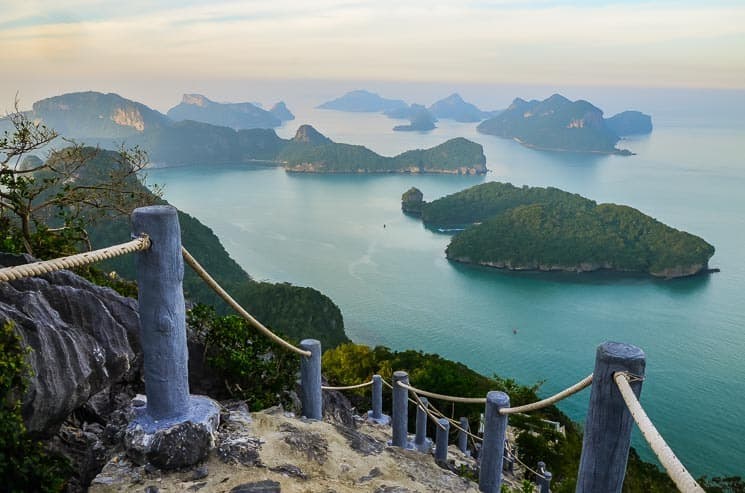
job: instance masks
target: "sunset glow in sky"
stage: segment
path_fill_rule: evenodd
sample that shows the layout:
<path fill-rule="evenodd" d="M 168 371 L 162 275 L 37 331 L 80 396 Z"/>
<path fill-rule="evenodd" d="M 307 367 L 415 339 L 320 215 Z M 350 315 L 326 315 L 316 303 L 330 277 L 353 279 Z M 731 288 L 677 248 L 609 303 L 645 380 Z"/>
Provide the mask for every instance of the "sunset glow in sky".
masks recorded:
<path fill-rule="evenodd" d="M 632 1 L 604 2 L 436 1 L 351 0 L 204 2 L 186 0 L 151 2 L 0 0 L 0 65 L 3 69 L 0 87 L 4 95 L 21 91 L 31 82 L 80 81 L 95 87 L 96 81 L 193 78 L 200 79 L 320 79 L 600 85 L 668 87 L 745 88 L 745 2 L 642 2 Z"/>

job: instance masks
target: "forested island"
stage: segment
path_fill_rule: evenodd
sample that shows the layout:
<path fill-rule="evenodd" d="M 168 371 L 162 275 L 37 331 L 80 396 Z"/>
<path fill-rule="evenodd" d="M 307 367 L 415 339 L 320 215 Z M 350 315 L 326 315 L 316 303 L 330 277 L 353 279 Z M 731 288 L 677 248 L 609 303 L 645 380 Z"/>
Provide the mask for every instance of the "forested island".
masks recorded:
<path fill-rule="evenodd" d="M 166 115 L 174 121 L 190 120 L 208 123 L 214 125 L 231 127 L 235 129 L 266 128 L 279 127 L 283 121 L 294 119 L 294 115 L 289 111 L 284 102 L 278 102 L 268 111 L 253 103 L 246 102 L 238 103 L 217 103 L 200 94 L 184 94 L 181 103 L 169 110 Z"/>
<path fill-rule="evenodd" d="M 293 172 L 336 173 L 423 173 L 482 174 L 486 172 L 485 157 L 480 145 L 462 138 L 452 139 L 430 149 L 408 151 L 393 157 L 382 156 L 362 146 L 334 142 L 309 125 L 301 125 L 293 139 L 281 139 L 272 128 L 245 128 L 237 130 L 230 126 L 248 126 L 255 111 L 246 114 L 247 102 L 234 105 L 214 103 L 199 95 L 187 95 L 179 110 L 174 109 L 168 114 L 218 120 L 229 127 L 191 120 L 176 121 L 142 104 L 111 94 L 85 92 L 62 95 L 37 102 L 27 116 L 52 128 L 61 128 L 66 135 L 88 144 L 116 150 L 123 143 L 130 146 L 137 145 L 147 152 L 152 163 L 165 166 L 188 165 L 254 163 L 283 167 Z M 430 122 L 426 119 L 413 121 L 411 130 L 424 130 Z M 265 121 L 269 127 L 280 120 L 263 111 L 274 120 Z M 276 108 L 278 113 L 287 108 L 282 105 Z M 9 124 L 0 120 L 0 129 Z"/>
<path fill-rule="evenodd" d="M 693 275 L 707 270 L 709 260 L 714 253 L 714 247 L 699 237 L 670 227 L 628 206 L 612 204 L 599 204 L 589 199 L 554 188 L 516 187 L 508 183 L 489 182 L 428 203 L 421 200 L 414 189 L 407 191 L 402 198 L 402 209 L 421 216 L 425 225 L 434 228 L 466 228 L 453 237 L 446 250 L 446 257 L 453 261 L 513 270 L 565 271 L 582 272 L 602 270 L 645 273 L 656 277 L 671 278 Z"/>
<path fill-rule="evenodd" d="M 515 140 L 524 146 L 542 150 L 607 154 L 630 155 L 630 151 L 617 148 L 616 144 L 621 136 L 633 133 L 643 133 L 651 131 L 651 117 L 638 112 L 625 112 L 607 120 L 603 119 L 603 111 L 585 100 L 571 101 L 557 93 L 542 101 L 535 100 L 527 101 L 517 97 L 508 108 L 493 118 L 483 121 L 477 128 L 479 132 Z"/>

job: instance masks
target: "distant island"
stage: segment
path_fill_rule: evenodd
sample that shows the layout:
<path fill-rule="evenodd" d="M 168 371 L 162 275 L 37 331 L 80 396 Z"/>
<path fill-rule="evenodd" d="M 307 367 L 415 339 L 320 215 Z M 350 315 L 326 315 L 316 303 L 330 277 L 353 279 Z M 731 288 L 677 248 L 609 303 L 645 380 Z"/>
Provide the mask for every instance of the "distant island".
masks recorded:
<path fill-rule="evenodd" d="M 474 105 L 463 100 L 461 96 L 456 93 L 437 101 L 427 108 L 422 105 L 416 104 L 408 105 L 405 101 L 397 99 L 386 99 L 375 93 L 364 90 L 355 90 L 335 99 L 319 105 L 317 108 L 351 112 L 381 112 L 390 118 L 399 119 L 408 119 L 412 121 L 411 125 L 393 127 L 396 131 L 409 130 L 428 130 L 435 127 L 428 128 L 425 122 L 429 121 L 432 125 L 439 119 L 450 119 L 460 122 L 478 122 L 498 115 L 502 111 L 483 111 Z"/>
<path fill-rule="evenodd" d="M 399 108 L 405 108 L 409 106 L 401 100 L 386 99 L 375 93 L 364 90 L 356 90 L 347 93 L 340 97 L 322 104 L 317 108 L 351 112 L 381 112 L 393 110 Z"/>
<path fill-rule="evenodd" d="M 410 119 L 410 125 L 398 125 L 393 127 L 393 131 L 428 131 L 436 128 L 435 123 L 438 119 L 428 110 L 423 105 L 413 104 L 411 106 L 405 109 L 406 116 L 404 117 Z M 399 110 L 394 114 L 402 114 L 404 111 Z"/>
<path fill-rule="evenodd" d="M 279 153 L 277 158 L 288 172 L 335 173 L 438 173 L 467 175 L 483 174 L 487 171 L 482 146 L 463 138 L 455 138 L 429 149 L 410 150 L 393 157 L 382 156 L 362 146 L 336 143 L 321 134 L 310 125 L 303 125 L 298 130 L 294 138 L 289 141 Z"/>
<path fill-rule="evenodd" d="M 290 172 L 342 173 L 427 173 L 482 174 L 486 172 L 485 157 L 480 145 L 462 138 L 453 139 L 430 149 L 408 151 L 393 157 L 380 156 L 366 147 L 333 142 L 309 125 L 301 125 L 293 139 L 281 139 L 273 129 L 255 128 L 237 130 L 229 127 L 191 120 L 176 121 L 140 103 L 112 94 L 87 92 L 66 94 L 36 102 L 28 116 L 87 144 L 116 150 L 122 143 L 130 146 L 137 145 L 147 152 L 151 161 L 157 165 L 190 165 L 252 163 L 283 167 Z M 218 105 L 219 113 L 224 114 L 226 104 L 212 103 L 198 95 L 187 95 L 187 106 Z M 0 130 L 9 123 L 0 119 Z M 284 105 L 277 105 L 278 112 Z"/>
<path fill-rule="evenodd" d="M 425 202 L 420 191 L 413 187 L 402 196 L 402 209 L 409 214 L 420 216 L 427 227 L 445 229 L 465 229 L 453 237 L 446 250 L 446 257 L 453 261 L 511 270 L 565 271 L 580 272 L 603 270 L 646 273 L 656 277 L 673 278 L 694 275 L 708 270 L 708 262 L 714 253 L 714 247 L 699 237 L 670 227 L 628 206 L 612 204 L 599 204 L 589 199 L 554 188 L 516 187 L 508 183 L 491 182 L 472 187 L 429 203 Z"/>
<path fill-rule="evenodd" d="M 584 100 L 571 101 L 557 93 L 542 101 L 534 100 L 528 101 L 518 98 L 504 111 L 498 115 L 481 123 L 477 128 L 479 132 L 515 140 L 524 146 L 542 150 L 627 155 L 632 155 L 630 151 L 617 148 L 616 144 L 622 135 L 627 135 L 629 128 L 636 131 L 648 128 L 651 132 L 651 117 L 638 112 L 626 112 L 607 120 L 603 119 L 603 111 Z M 644 125 L 648 121 L 648 127 Z"/>
<path fill-rule="evenodd" d="M 455 93 L 434 103 L 428 108 L 438 119 L 451 119 L 460 122 L 479 122 L 485 119 L 498 115 L 502 111 L 483 111 L 474 105 L 463 100 L 459 94 Z"/>
<path fill-rule="evenodd" d="M 214 125 L 231 127 L 235 129 L 272 128 L 280 126 L 283 121 L 295 119 L 293 114 L 288 110 L 284 102 L 279 102 L 269 111 L 265 110 L 253 103 L 221 103 L 215 102 L 200 94 L 184 94 L 181 103 L 168 111 L 167 116 L 175 121 L 190 120 L 207 123 Z"/>

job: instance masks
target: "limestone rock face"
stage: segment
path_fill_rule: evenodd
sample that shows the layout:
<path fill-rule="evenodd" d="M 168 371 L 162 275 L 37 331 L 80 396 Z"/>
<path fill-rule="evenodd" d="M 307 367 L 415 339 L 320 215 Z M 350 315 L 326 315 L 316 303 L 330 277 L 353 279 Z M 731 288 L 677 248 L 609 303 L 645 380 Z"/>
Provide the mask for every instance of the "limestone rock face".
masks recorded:
<path fill-rule="evenodd" d="M 94 285 L 69 271 L 59 271 L 54 273 L 0 284 L 0 323 L 12 321 L 24 342 L 30 348 L 29 361 L 33 371 L 28 392 L 24 398 L 22 410 L 25 423 L 31 432 L 47 436 L 52 435 L 72 411 L 84 405 L 95 395 L 120 383 L 137 381 L 141 365 L 141 352 L 139 344 L 139 319 L 136 301 L 119 295 L 110 289 Z M 31 257 L 0 254 L 0 266 L 15 265 L 32 261 Z"/>

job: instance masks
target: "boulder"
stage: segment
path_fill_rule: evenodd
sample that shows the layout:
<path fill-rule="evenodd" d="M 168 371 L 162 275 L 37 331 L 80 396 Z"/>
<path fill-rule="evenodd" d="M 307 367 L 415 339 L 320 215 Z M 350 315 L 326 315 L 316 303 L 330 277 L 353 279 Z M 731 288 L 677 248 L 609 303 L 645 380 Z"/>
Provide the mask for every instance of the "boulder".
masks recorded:
<path fill-rule="evenodd" d="M 142 355 L 139 343 L 139 319 L 136 301 L 119 295 L 111 289 L 95 285 L 69 271 L 64 270 L 48 274 L 0 283 L 0 323 L 12 321 L 25 344 L 30 348 L 29 361 L 33 371 L 22 405 L 23 418 L 29 431 L 40 436 L 50 436 L 56 433 L 63 421 L 75 410 L 86 404 L 94 396 L 89 411 L 94 413 L 107 407 L 111 400 L 105 391 L 116 387 L 123 382 L 139 382 Z M 0 254 L 0 266 L 16 265 L 35 261 L 30 256 Z"/>

